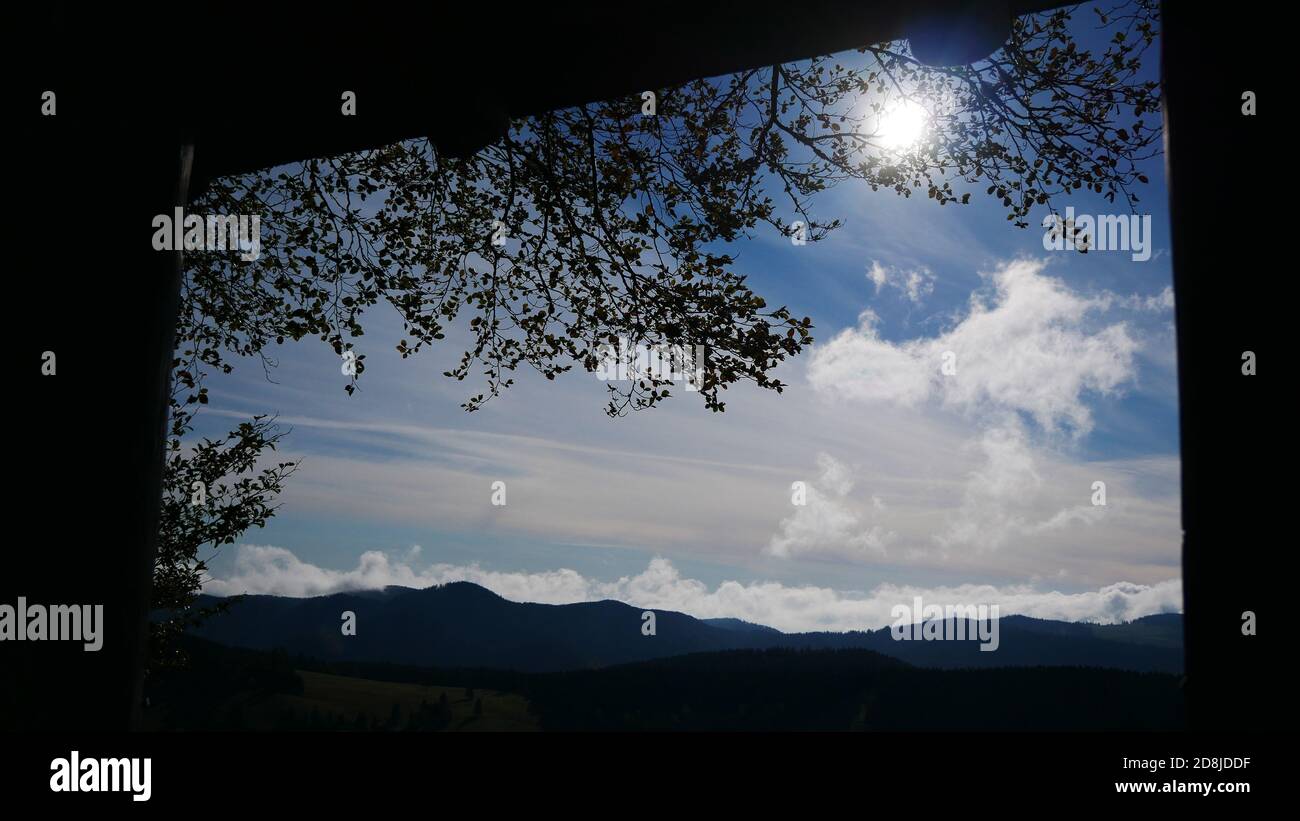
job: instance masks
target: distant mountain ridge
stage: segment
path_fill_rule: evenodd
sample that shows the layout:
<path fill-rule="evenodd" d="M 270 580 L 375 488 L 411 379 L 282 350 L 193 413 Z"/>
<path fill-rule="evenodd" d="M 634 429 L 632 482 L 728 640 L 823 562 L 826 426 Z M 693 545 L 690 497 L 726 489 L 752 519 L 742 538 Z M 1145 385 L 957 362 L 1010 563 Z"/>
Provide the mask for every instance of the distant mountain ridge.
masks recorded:
<path fill-rule="evenodd" d="M 513 602 L 470 582 L 457 582 L 425 589 L 393 588 L 300 599 L 261 595 L 247 596 L 193 632 L 200 637 L 232 646 L 259 649 L 279 648 L 325 660 L 546 672 L 592 669 L 703 652 L 774 649 L 868 649 L 918 666 L 942 669 L 1035 666 L 1088 666 L 1147 672 L 1179 673 L 1182 669 L 1182 616 L 1163 614 L 1111 626 L 1008 616 L 999 621 L 999 650 L 982 653 L 976 641 L 895 641 L 887 627 L 875 631 L 790 633 L 736 619 L 699 619 L 674 611 L 656 610 L 656 635 L 642 635 L 642 608 L 610 600 L 559 605 Z M 355 613 L 357 635 L 341 635 L 342 613 Z M 201 596 L 200 607 L 218 599 Z"/>
<path fill-rule="evenodd" d="M 755 631 L 779 634 L 784 632 L 768 626 L 757 624 L 734 618 L 708 618 L 700 620 L 705 624 L 722 629 L 738 631 Z"/>

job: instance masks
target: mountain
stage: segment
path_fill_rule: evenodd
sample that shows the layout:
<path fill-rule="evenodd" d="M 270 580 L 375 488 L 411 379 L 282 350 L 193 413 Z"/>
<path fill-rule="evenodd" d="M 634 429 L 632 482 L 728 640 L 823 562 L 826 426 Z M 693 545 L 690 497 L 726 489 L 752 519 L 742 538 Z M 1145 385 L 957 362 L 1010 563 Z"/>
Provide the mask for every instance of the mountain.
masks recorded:
<path fill-rule="evenodd" d="M 513 602 L 470 582 L 459 582 L 423 589 L 397 588 L 300 599 L 271 596 L 246 596 L 193 632 L 199 637 L 231 646 L 265 650 L 280 647 L 294 653 L 330 661 L 374 662 L 447 668 L 486 668 L 532 672 L 583 670 L 705 652 L 775 649 L 871 650 L 917 666 L 946 669 L 1045 665 L 1102 667 L 1145 672 L 1182 672 L 1181 615 L 1160 615 L 1121 625 L 1080 624 L 1011 616 L 999 620 L 999 646 L 995 652 L 982 652 L 976 641 L 895 641 L 887 627 L 876 631 L 789 633 L 735 619 L 701 620 L 675 611 L 655 610 L 656 635 L 642 635 L 642 609 L 612 600 L 558 605 Z M 356 635 L 342 636 L 342 613 L 355 613 Z M 217 601 L 204 595 L 200 607 Z"/>
<path fill-rule="evenodd" d="M 734 618 L 710 618 L 701 620 L 704 624 L 722 629 L 745 632 L 750 631 L 778 634 L 782 632 L 774 628 L 749 622 Z"/>
<path fill-rule="evenodd" d="M 303 599 L 262 596 L 243 597 L 224 614 L 211 618 L 196 635 L 225 644 L 258 649 L 284 648 L 292 652 L 330 660 L 373 661 L 441 667 L 485 667 L 531 671 L 583 669 L 702 651 L 731 649 L 737 645 L 737 634 L 672 611 L 656 611 L 656 636 L 642 636 L 642 609 L 613 601 L 553 605 L 511 602 L 473 583 L 459 582 L 420 590 L 389 588 L 385 595 L 347 593 Z M 357 635 L 343 636 L 341 616 L 346 610 L 356 614 Z M 205 596 L 199 605 L 213 603 Z"/>

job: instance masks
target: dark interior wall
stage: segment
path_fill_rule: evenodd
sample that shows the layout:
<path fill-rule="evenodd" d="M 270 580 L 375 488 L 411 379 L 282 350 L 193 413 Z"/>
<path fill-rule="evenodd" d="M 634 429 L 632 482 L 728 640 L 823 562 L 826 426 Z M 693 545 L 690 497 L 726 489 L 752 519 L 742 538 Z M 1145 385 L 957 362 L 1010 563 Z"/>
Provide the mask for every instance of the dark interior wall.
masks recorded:
<path fill-rule="evenodd" d="M 1183 574 L 1186 615 L 1186 693 L 1190 722 L 1200 729 L 1277 729 L 1283 684 L 1280 666 L 1283 585 L 1289 578 L 1288 539 L 1279 524 L 1287 482 L 1281 459 L 1284 425 L 1275 339 L 1286 303 L 1277 293 L 1279 271 L 1292 266 L 1279 252 L 1273 209 L 1268 200 L 1274 170 L 1264 136 L 1280 122 L 1269 114 L 1242 116 L 1242 93 L 1250 89 L 1271 107 L 1273 75 L 1265 70 L 1260 25 L 1267 25 L 1262 3 L 1237 4 L 1230 12 L 1203 3 L 1164 2 L 1162 64 L 1177 323 L 1184 543 Z M 1266 363 L 1257 376 L 1242 375 L 1242 354 L 1249 350 Z M 1260 636 L 1242 635 L 1242 614 L 1252 610 L 1262 626 Z"/>
<path fill-rule="evenodd" d="M 466 138 L 491 138 L 507 118 L 664 87 L 691 80 L 856 48 L 862 45 L 910 36 L 936 58 L 960 59 L 988 54 L 988 32 L 1007 31 L 1011 15 L 1064 5 L 1060 0 L 805 0 L 795 5 L 764 0 L 708 2 L 665 0 L 650 5 L 582 2 L 511 5 L 508 11 L 483 4 L 339 2 L 327 5 L 280 1 L 242 10 L 214 0 L 176 4 L 135 3 L 129 8 L 22 9 L 37 16 L 34 29 L 49 28 L 31 78 L 69 70 L 68 80 L 118 97 L 118 110 L 132 111 L 127 126 L 141 115 L 185 124 L 199 134 L 196 175 L 218 176 L 425 135 L 471 150 Z M 357 118 L 339 118 L 340 92 L 355 90 L 361 102 Z"/>

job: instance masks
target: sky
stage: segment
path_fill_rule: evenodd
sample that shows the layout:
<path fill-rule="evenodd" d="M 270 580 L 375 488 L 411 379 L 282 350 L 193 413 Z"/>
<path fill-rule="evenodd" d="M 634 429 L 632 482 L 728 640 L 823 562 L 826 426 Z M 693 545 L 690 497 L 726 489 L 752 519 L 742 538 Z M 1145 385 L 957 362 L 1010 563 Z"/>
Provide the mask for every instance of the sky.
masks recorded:
<path fill-rule="evenodd" d="M 928 604 L 999 604 L 1002 614 L 1110 622 L 1181 609 L 1177 399 L 1168 221 L 1162 157 L 1150 162 L 1140 208 L 1152 217 L 1151 259 L 1134 262 L 1129 252 L 1046 250 L 1038 210 L 1026 230 L 1011 226 L 1000 203 L 974 189 L 969 206 L 943 206 L 850 182 L 817 196 L 812 215 L 845 223 L 821 242 L 799 246 L 769 230 L 736 245 L 737 262 L 756 294 L 813 320 L 815 343 L 777 370 L 789 387 L 781 394 L 742 386 L 728 391 L 726 413 L 709 413 L 697 395 L 678 390 L 661 406 L 614 420 L 605 416 L 605 385 L 593 373 L 569 372 L 550 382 L 531 373 L 473 415 L 458 406 L 481 388 L 442 377 L 463 351 L 457 334 L 405 361 L 393 350 L 403 332 L 397 315 L 385 306 L 372 309 L 357 348 L 368 356 L 357 394 L 347 396 L 338 356 L 315 339 L 279 346 L 270 382 L 254 361 L 209 381 L 212 403 L 201 412 L 199 434 L 214 434 L 255 413 L 275 413 L 290 431 L 275 459 L 302 460 L 287 484 L 277 516 L 213 559 L 207 592 L 304 596 L 397 584 L 416 587 L 469 579 L 514 600 L 559 603 L 608 598 L 705 617 L 736 617 L 786 630 L 878 628 L 890 623 L 890 607 L 920 594 Z M 1082 194 L 1059 203 L 1085 215 L 1116 213 L 1100 196 Z M 493 482 L 505 482 L 506 505 L 492 505 Z M 804 482 L 806 504 L 795 505 L 795 482 Z M 941 372 L 946 353 L 954 354 L 955 374 Z M 1096 505 L 1096 481 L 1105 483 L 1105 505 Z"/>

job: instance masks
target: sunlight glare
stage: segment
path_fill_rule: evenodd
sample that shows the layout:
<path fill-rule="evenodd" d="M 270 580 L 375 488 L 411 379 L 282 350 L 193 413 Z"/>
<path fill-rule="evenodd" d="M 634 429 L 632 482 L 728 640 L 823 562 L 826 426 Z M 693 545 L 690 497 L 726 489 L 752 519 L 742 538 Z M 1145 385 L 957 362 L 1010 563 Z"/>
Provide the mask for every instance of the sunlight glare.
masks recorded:
<path fill-rule="evenodd" d="M 903 101 L 882 115 L 879 127 L 880 142 L 883 147 L 893 150 L 906 150 L 916 145 L 926 133 L 928 112 L 919 104 L 909 101 Z"/>

